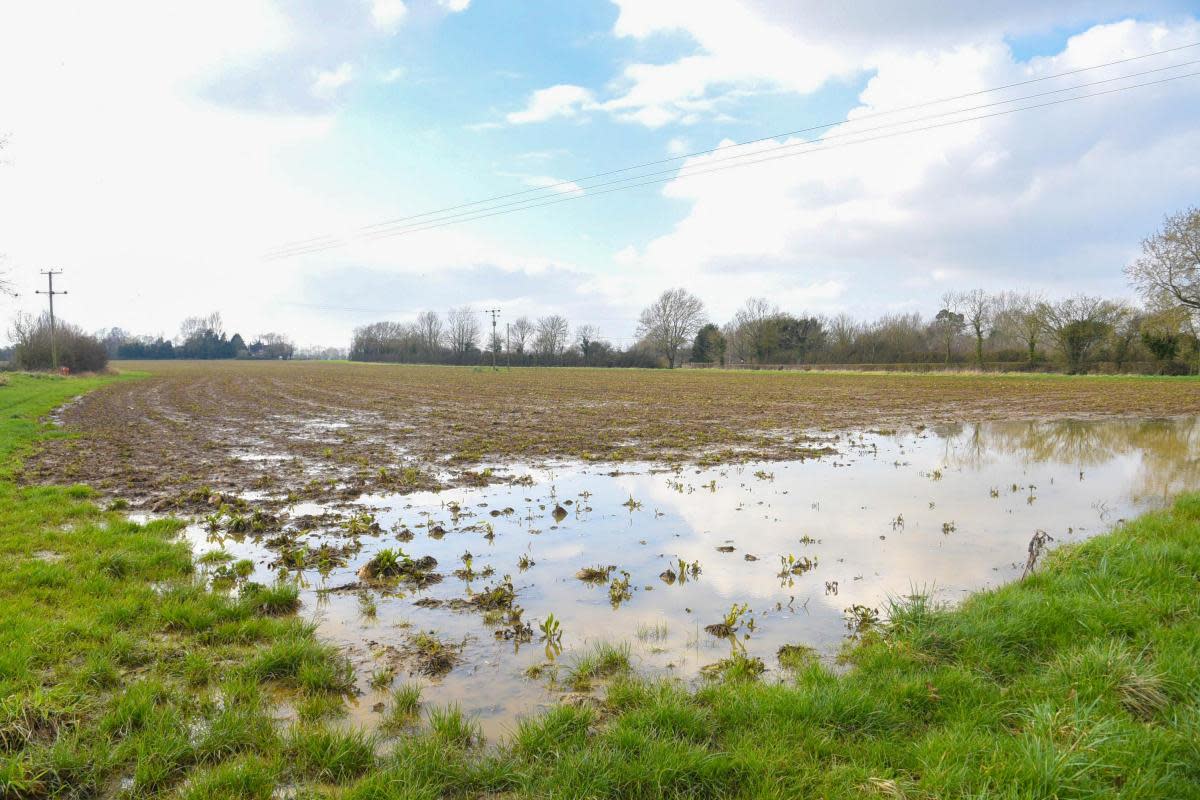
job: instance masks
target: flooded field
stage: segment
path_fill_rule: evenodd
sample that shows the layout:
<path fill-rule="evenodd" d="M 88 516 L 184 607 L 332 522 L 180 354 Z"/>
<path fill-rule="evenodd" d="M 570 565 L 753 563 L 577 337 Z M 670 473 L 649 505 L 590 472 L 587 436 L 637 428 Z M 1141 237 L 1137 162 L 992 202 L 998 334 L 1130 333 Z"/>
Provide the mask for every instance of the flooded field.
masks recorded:
<path fill-rule="evenodd" d="M 218 579 L 301 582 L 301 615 L 316 620 L 320 637 L 343 646 L 356 668 L 357 695 L 348 722 L 376 726 L 392 688 L 419 681 L 427 704 L 460 704 L 493 737 L 547 704 L 604 691 L 595 648 L 612 644 L 639 672 L 699 680 L 703 669 L 737 652 L 761 660 L 769 675 L 780 672 L 776 654 L 784 645 L 804 645 L 831 659 L 856 625 L 886 611 L 886 600 L 920 590 L 945 603 L 1020 575 L 1032 536 L 1043 530 L 1053 546 L 1094 535 L 1182 490 L 1200 488 L 1200 422 L 1189 418 L 1152 421 L 997 422 L 887 431 L 812 434 L 812 444 L 837 452 L 820 458 L 670 469 L 643 463 L 601 466 L 572 461 L 530 468 L 504 463 L 483 470 L 491 485 L 404 494 L 375 494 L 332 505 L 294 503 L 275 515 L 252 511 L 267 495 L 250 493 L 241 509 L 212 513 L 186 530 L 208 573 Z"/>
<path fill-rule="evenodd" d="M 478 484 L 477 468 L 487 462 L 529 463 L 568 458 L 591 463 L 713 465 L 753 460 L 784 461 L 810 457 L 822 449 L 812 434 L 980 421 L 1175 418 L 1200 414 L 1200 385 L 1193 380 L 1039 375 L 963 375 L 535 368 L 498 371 L 426 366 L 255 361 L 165 362 L 124 363 L 120 368 L 146 371 L 149 377 L 116 382 L 63 409 L 55 418 L 79 437 L 50 440 L 23 465 L 23 479 L 32 483 L 80 482 L 153 511 L 200 512 L 202 489 L 241 494 L 255 488 L 269 498 L 292 496 L 321 503 L 368 493 L 406 492 Z"/>

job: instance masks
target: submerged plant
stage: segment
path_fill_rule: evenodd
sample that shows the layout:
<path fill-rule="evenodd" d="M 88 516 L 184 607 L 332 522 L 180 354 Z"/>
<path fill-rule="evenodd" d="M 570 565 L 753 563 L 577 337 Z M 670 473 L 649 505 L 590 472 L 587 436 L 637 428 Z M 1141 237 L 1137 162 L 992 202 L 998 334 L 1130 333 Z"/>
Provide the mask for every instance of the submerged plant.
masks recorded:
<path fill-rule="evenodd" d="M 621 577 L 614 578 L 609 586 L 609 600 L 615 610 L 624 601 L 631 599 L 632 595 L 630 572 L 622 570 Z"/>
<path fill-rule="evenodd" d="M 846 625 L 853 633 L 861 633 L 877 625 L 880 620 L 878 609 L 872 608 L 859 604 L 855 604 L 845 609 L 847 620 Z"/>
<path fill-rule="evenodd" d="M 780 556 L 781 566 L 781 570 L 778 575 L 781 579 L 787 579 L 792 576 L 797 576 L 802 575 L 813 569 L 817 566 L 817 559 L 806 556 L 797 557 L 791 553 L 786 556 Z"/>
<path fill-rule="evenodd" d="M 553 613 L 549 613 L 545 619 L 537 625 L 541 635 L 541 639 L 545 644 L 545 650 L 546 658 L 551 661 L 562 652 L 561 638 L 562 634 L 561 624 Z"/>

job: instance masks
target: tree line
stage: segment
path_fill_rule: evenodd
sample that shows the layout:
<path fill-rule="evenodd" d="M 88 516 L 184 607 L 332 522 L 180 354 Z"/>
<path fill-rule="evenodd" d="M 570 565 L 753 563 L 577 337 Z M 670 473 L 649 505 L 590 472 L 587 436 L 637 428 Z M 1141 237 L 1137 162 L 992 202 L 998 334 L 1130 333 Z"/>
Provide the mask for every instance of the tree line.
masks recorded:
<path fill-rule="evenodd" d="M 100 331 L 97 337 L 103 344 L 110 358 L 134 360 L 157 359 L 255 359 L 284 360 L 293 358 L 297 351 L 295 345 L 287 335 L 270 332 L 260 334 L 247 343 L 240 333 L 227 334 L 220 312 L 213 312 L 207 315 L 188 317 L 181 323 L 178 336 L 172 340 L 160 336 L 137 336 L 117 327 Z"/>
<path fill-rule="evenodd" d="M 179 359 L 253 359 L 276 360 L 298 358 L 337 358 L 346 356 L 343 350 L 328 348 L 299 351 L 288 336 L 271 332 L 260 334 L 247 343 L 239 333 L 227 334 L 220 312 L 214 312 L 205 316 L 188 317 L 182 322 L 178 337 L 171 339 L 160 336 L 137 336 L 115 326 L 90 335 L 78 327 L 59 319 L 54 326 L 52 343 L 50 318 L 47 314 L 36 316 L 18 314 L 9 332 L 14 344 L 6 355 L 16 367 L 29 370 L 50 369 L 55 362 L 73 372 L 101 371 L 111 359 L 140 360 Z"/>
<path fill-rule="evenodd" d="M 355 330 L 349 352 L 350 360 L 404 363 L 469 364 L 491 363 L 492 354 L 496 355 L 498 365 L 527 366 L 590 366 L 657 367 L 657 356 L 643 348 L 618 349 L 601 337 L 595 325 L 579 325 L 573 331 L 569 322 L 563 315 L 551 314 L 535 319 L 521 317 L 509 324 L 496 328 L 494 341 L 491 325 L 486 326 L 482 313 L 465 306 L 451 309 L 444 315 L 426 310 L 409 323 L 385 321 L 368 324 Z"/>
<path fill-rule="evenodd" d="M 623 350 L 606 341 L 591 324 L 572 328 L 561 315 L 518 319 L 493 337 L 480 314 L 467 307 L 453 308 L 444 317 L 433 311 L 422 312 L 412 323 L 378 322 L 355 330 L 349 356 L 353 360 L 465 364 L 496 363 L 520 365 L 674 366 L 915 365 L 986 369 L 1088 371 L 1149 371 L 1170 375 L 1200 372 L 1200 208 L 1168 216 L 1161 229 L 1142 241 L 1142 255 L 1125 270 L 1143 305 L 1084 294 L 1054 300 L 1028 292 L 949 291 L 940 297 L 940 310 L 928 317 L 916 312 L 886 314 L 874 320 L 858 320 L 846 314 L 826 316 L 789 312 L 762 298 L 751 298 L 723 326 L 709 320 L 702 301 L 683 287 L 666 291 L 640 314 L 635 345 Z"/>
<path fill-rule="evenodd" d="M 352 360 L 417 363 L 635 367 L 717 366 L 900 365 L 1067 371 L 1150 371 L 1165 374 L 1200 373 L 1200 209 L 1192 208 L 1166 217 L 1160 229 L 1142 241 L 1142 255 L 1125 269 L 1142 305 L 1081 294 L 1055 300 L 1024 292 L 951 291 L 940 296 L 940 309 L 929 317 L 916 312 L 886 314 L 873 320 L 794 313 L 761 298 L 750 298 L 723 326 L 709 319 L 702 301 L 684 287 L 667 290 L 641 312 L 634 344 L 622 349 L 604 338 L 593 324 L 572 325 L 560 314 L 519 318 L 500 328 L 485 324 L 484 315 L 464 305 L 443 314 L 426 310 L 410 322 L 380 321 L 355 329 L 348 354 Z M 285 334 L 262 333 L 247 343 L 239 333 L 227 334 L 219 312 L 185 319 L 176 338 L 136 336 L 114 327 L 93 336 L 59 320 L 55 336 L 60 364 L 75 371 L 102 370 L 108 359 L 341 358 L 347 353 L 334 348 L 299 350 Z M 12 361 L 22 369 L 44 369 L 52 363 L 49 319 L 24 315 L 12 326 Z"/>

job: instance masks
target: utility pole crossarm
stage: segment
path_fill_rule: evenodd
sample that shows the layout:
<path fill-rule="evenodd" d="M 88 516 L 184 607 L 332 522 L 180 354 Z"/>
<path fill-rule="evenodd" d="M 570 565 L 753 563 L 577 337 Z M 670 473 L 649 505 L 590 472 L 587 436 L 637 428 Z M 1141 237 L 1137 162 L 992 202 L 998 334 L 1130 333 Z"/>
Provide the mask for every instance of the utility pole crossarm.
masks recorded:
<path fill-rule="evenodd" d="M 55 291 L 53 284 L 53 276 L 62 274 L 62 270 L 41 270 L 42 275 L 48 276 L 48 291 L 35 290 L 35 294 L 44 294 L 48 296 L 49 307 L 50 330 L 52 365 L 53 369 L 57 371 L 58 367 L 58 356 L 56 342 L 56 328 L 54 308 L 54 296 L 59 295 L 67 295 L 68 291 Z"/>

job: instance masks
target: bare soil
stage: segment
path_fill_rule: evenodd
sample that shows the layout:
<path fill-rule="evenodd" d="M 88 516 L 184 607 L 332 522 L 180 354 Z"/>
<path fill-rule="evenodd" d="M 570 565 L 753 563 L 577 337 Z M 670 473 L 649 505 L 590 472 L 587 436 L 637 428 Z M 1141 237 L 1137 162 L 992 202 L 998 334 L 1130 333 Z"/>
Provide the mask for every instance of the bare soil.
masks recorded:
<path fill-rule="evenodd" d="M 401 492 L 491 480 L 481 465 L 509 461 L 536 462 L 562 458 L 607 462 L 645 461 L 675 464 L 712 464 L 743 460 L 798 459 L 827 453 L 829 432 L 934 425 L 947 422 L 1017 419 L 1181 416 L 1200 414 L 1200 381 L 1193 379 L 995 375 L 622 370 L 533 368 L 499 371 L 465 368 L 307 362 L 124 362 L 119 368 L 148 372 L 146 379 L 115 382 L 60 410 L 58 421 L 77 436 L 52 440 L 24 466 L 26 482 L 83 482 L 137 505 L 160 511 L 204 507 L 213 493 L 261 492 L 265 500 L 350 500 L 368 492 Z"/>

